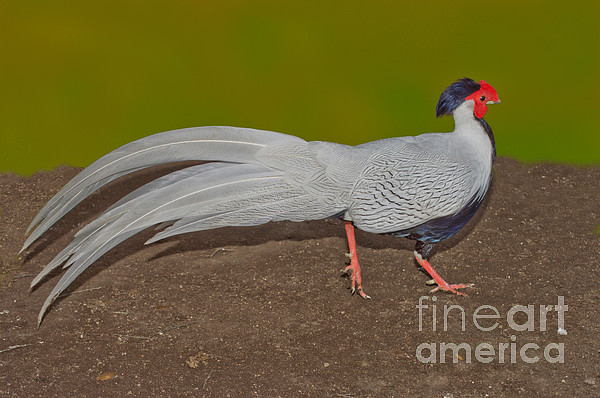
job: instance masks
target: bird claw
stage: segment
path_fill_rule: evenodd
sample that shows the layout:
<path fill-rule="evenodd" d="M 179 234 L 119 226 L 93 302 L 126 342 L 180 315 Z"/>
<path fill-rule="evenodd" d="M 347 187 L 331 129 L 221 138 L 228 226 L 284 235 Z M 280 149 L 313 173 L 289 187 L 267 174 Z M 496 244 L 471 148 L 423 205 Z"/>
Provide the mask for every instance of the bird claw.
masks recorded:
<path fill-rule="evenodd" d="M 466 296 L 466 294 L 458 291 L 455 289 L 460 289 L 473 287 L 475 285 L 471 283 L 468 284 L 455 284 L 443 286 L 439 286 L 431 290 L 430 293 L 433 293 L 439 291 L 443 291 L 459 295 Z"/>
<path fill-rule="evenodd" d="M 364 292 L 361 286 L 357 290 L 355 287 L 352 287 L 351 289 L 351 293 L 353 296 L 356 292 L 357 293 L 364 299 L 371 299 L 371 297 Z"/>
<path fill-rule="evenodd" d="M 444 291 L 455 294 L 460 295 L 466 295 L 465 293 L 459 292 L 456 289 L 468 288 L 473 286 L 473 284 L 455 284 L 451 285 L 444 281 L 444 280 L 433 268 L 425 258 L 423 258 L 421 254 L 415 250 L 415 258 L 420 266 L 430 275 L 433 279 L 427 282 L 428 285 L 432 285 L 436 283 L 439 286 L 431 290 L 430 293 L 433 293 L 439 291 Z"/>
<path fill-rule="evenodd" d="M 360 271 L 360 267 L 356 261 L 356 263 L 352 263 L 340 272 L 347 274 L 349 270 L 352 271 L 351 279 L 352 281 L 351 289 L 350 290 L 352 295 L 357 293 L 364 299 L 371 299 L 371 297 L 364 292 L 362 286 L 362 280 Z"/>

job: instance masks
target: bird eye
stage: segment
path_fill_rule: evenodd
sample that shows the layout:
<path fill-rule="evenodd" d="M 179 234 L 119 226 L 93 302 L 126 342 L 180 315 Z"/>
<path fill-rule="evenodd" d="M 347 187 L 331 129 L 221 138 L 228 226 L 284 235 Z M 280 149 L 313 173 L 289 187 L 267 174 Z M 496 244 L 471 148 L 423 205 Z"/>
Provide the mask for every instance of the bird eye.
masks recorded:
<path fill-rule="evenodd" d="M 486 97 L 485 96 L 481 96 L 480 99 L 481 102 L 485 101 Z"/>

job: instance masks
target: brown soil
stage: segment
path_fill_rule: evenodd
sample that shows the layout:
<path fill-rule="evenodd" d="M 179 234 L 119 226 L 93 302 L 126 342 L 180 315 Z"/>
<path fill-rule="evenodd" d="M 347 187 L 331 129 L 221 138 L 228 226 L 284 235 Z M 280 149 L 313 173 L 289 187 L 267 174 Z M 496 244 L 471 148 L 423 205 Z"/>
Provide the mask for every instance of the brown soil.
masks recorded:
<path fill-rule="evenodd" d="M 596 231 L 600 223 L 600 168 L 581 168 L 559 165 L 523 165 L 508 159 L 499 159 L 493 186 L 483 209 L 461 234 L 438 246 L 431 263 L 449 283 L 474 282 L 466 297 L 436 292 L 437 301 L 423 298 L 423 331 L 419 331 L 418 298 L 428 295 L 427 276 L 419 271 L 412 256 L 411 240 L 357 232 L 365 291 L 373 297 L 372 301 L 348 294 L 349 279 L 341 275 L 347 249 L 342 222 L 333 220 L 299 223 L 278 223 L 252 228 L 229 228 L 179 236 L 157 244 L 142 246 L 153 233 L 149 230 L 118 246 L 86 271 L 51 308 L 40 328 L 36 328 L 36 315 L 57 279 L 57 273 L 28 296 L 28 285 L 36 273 L 69 242 L 74 231 L 132 188 L 166 172 L 167 168 L 139 173 L 102 189 L 71 212 L 23 256 L 18 255 L 28 223 L 45 202 L 79 170 L 64 167 L 27 178 L 0 174 L 0 254 L 2 278 L 0 293 L 0 393 L 13 397 L 56 396 L 98 397 L 149 396 L 369 397 L 598 396 L 600 392 L 600 290 L 600 237 Z M 424 363 L 416 359 L 417 348 L 424 343 L 466 343 L 473 350 L 470 364 L 465 350 L 446 352 L 445 362 Z M 533 331 L 514 331 L 506 315 L 513 305 L 534 305 Z M 558 311 L 548 311 L 545 332 L 540 328 L 539 305 L 557 305 L 559 296 L 564 296 L 566 335 L 558 333 Z M 500 319 L 478 319 L 483 328 L 499 323 L 493 331 L 482 331 L 473 322 L 473 312 L 482 305 L 494 306 L 500 314 Z M 564 344 L 564 363 L 550 363 L 544 356 L 544 347 Z M 489 342 L 495 350 L 491 363 L 483 363 L 474 356 L 477 345 Z M 449 312 L 447 331 L 443 327 L 443 305 L 459 305 L 466 313 L 465 331 L 461 331 L 460 307 Z M 508 347 L 501 363 L 499 350 L 502 343 L 516 346 L 514 362 Z M 535 363 L 526 363 L 519 352 L 528 343 L 526 355 L 540 359 Z M 437 305 L 437 329 L 432 331 L 432 303 Z M 528 320 L 523 311 L 517 312 L 514 323 L 523 324 Z M 559 358 L 559 349 L 548 350 L 548 358 Z M 480 314 L 492 314 L 490 307 Z"/>

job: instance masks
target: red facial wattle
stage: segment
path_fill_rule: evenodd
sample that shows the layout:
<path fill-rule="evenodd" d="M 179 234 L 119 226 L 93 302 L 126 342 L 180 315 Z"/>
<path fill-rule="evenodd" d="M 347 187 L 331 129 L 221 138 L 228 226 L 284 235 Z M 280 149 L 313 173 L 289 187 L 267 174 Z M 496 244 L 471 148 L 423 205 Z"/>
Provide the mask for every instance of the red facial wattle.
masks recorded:
<path fill-rule="evenodd" d="M 466 100 L 473 100 L 475 105 L 474 109 L 474 113 L 477 118 L 482 118 L 486 114 L 487 110 L 487 103 L 496 103 L 500 102 L 498 95 L 495 89 L 485 81 L 481 80 L 479 83 L 481 87 L 479 90 L 464 99 Z"/>

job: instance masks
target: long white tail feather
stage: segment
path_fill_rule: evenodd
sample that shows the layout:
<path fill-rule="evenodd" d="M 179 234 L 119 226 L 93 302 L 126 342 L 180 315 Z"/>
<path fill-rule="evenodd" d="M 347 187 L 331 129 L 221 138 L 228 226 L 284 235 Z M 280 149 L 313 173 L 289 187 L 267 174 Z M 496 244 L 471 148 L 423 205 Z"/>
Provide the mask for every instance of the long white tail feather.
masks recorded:
<path fill-rule="evenodd" d="M 248 163 L 257 163 L 255 154 L 266 146 L 281 143 L 305 143 L 300 138 L 279 133 L 245 128 L 223 127 L 201 127 L 170 131 L 149 136 L 125 145 L 104 156 L 85 169 L 60 190 L 39 212 L 28 227 L 27 234 L 36 227 L 26 241 L 21 251 L 28 247 L 59 219 L 80 202 L 101 187 L 114 179 L 144 168 L 166 163 L 191 160 Z"/>
<path fill-rule="evenodd" d="M 329 217 L 341 210 L 324 204 L 321 198 L 310 195 L 300 187 L 291 185 L 288 178 L 280 171 L 270 169 L 264 166 L 244 164 L 215 164 L 194 166 L 172 173 L 146 185 L 133 192 L 113 206 L 101 216 L 78 232 L 73 242 L 54 259 L 32 282 L 32 288 L 50 272 L 64 262 L 68 270 L 55 287 L 40 312 L 40 321 L 48 307 L 63 290 L 90 265 L 106 252 L 134 234 L 150 226 L 184 218 L 194 218 L 196 223 L 176 232 L 169 230 L 169 236 L 189 231 L 235 225 L 256 225 L 281 219 L 301 220 L 306 219 L 312 208 L 314 212 L 312 219 Z"/>

